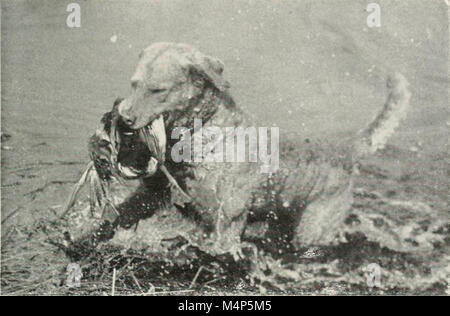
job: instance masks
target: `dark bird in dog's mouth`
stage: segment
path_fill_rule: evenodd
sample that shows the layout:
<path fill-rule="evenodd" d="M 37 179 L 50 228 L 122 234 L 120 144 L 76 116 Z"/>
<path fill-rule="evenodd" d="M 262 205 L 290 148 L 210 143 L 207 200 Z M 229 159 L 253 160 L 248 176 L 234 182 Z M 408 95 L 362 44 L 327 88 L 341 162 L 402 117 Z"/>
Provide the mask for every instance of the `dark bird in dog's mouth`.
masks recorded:
<path fill-rule="evenodd" d="M 159 150 L 154 145 L 158 140 L 149 140 L 149 144 L 144 142 L 148 139 L 144 136 L 150 134 L 151 124 L 139 130 L 134 130 L 128 127 L 117 112 L 117 106 L 123 100 L 120 98 L 115 101 L 112 111 L 105 114 L 101 121 L 102 125 L 90 139 L 88 148 L 92 160 L 99 175 L 106 180 L 116 170 L 121 177 L 128 179 L 132 179 L 144 176 L 149 176 L 155 174 L 157 159 L 162 156 L 155 151 Z M 157 135 L 153 133 L 150 137 L 159 136 L 165 139 L 165 135 Z"/>
<path fill-rule="evenodd" d="M 89 140 L 88 149 L 91 160 L 79 181 L 75 186 L 66 204 L 62 217 L 73 207 L 79 191 L 89 179 L 91 195 L 90 197 L 91 211 L 93 215 L 96 202 L 100 206 L 104 215 L 106 205 L 111 205 L 115 212 L 119 215 L 111 199 L 109 191 L 109 183 L 113 178 L 120 182 L 124 179 L 129 180 L 149 177 L 155 174 L 158 169 L 164 173 L 168 180 L 170 185 L 184 197 L 186 202 L 190 202 L 190 197 L 184 192 L 164 165 L 166 150 L 166 134 L 163 115 L 159 116 L 146 126 L 138 130 L 134 130 L 128 127 L 117 112 L 117 107 L 123 99 L 119 98 L 114 102 L 112 111 L 105 113 L 101 120 L 101 125 Z"/>

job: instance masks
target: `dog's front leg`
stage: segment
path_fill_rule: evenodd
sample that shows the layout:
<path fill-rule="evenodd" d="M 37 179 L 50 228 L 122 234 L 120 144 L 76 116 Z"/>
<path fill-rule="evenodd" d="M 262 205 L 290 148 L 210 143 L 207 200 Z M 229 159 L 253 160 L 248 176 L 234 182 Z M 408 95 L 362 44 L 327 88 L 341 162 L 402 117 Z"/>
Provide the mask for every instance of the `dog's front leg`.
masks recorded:
<path fill-rule="evenodd" d="M 235 259 L 242 257 L 241 244 L 241 236 L 245 227 L 254 185 L 248 169 L 248 164 L 233 164 L 223 163 L 221 164 L 205 164 L 196 167 L 194 179 L 188 179 L 186 183 L 187 191 L 192 198 L 193 207 L 200 215 L 204 229 L 208 230 L 209 236 L 205 242 L 204 250 L 212 254 L 223 254 L 227 253 L 232 254 Z M 243 177 L 244 173 L 250 177 Z"/>

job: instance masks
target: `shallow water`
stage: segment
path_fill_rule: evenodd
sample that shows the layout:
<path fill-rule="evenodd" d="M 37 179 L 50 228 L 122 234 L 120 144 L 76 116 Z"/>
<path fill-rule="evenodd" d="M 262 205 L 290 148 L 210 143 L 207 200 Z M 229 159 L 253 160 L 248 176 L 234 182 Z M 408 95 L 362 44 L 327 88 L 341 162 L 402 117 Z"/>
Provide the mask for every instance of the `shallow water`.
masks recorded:
<path fill-rule="evenodd" d="M 255 115 L 261 126 L 276 124 L 285 132 L 295 132 L 303 137 L 340 135 L 355 132 L 371 120 L 384 101 L 386 74 L 393 70 L 403 73 L 413 86 L 412 112 L 401 132 L 416 138 L 407 140 L 412 144 L 420 140 L 428 149 L 441 151 L 450 111 L 447 98 L 448 28 L 446 6 L 443 1 L 412 1 L 395 3 L 380 0 L 382 27 L 370 29 L 366 24 L 365 1 L 342 1 L 338 5 L 323 1 L 212 1 L 81 1 L 81 29 L 71 29 L 66 26 L 66 3 L 62 1 L 5 1 L 2 8 L 2 99 L 3 129 L 30 145 L 45 141 L 49 142 L 50 150 L 32 153 L 48 160 L 57 157 L 84 158 L 84 143 L 101 114 L 108 109 L 116 96 L 128 94 L 129 81 L 140 50 L 155 41 L 187 42 L 223 60 L 226 66 L 225 73 L 232 85 L 232 91 L 239 105 Z M 24 148 L 22 159 L 30 159 L 31 152 Z M 109 39 L 114 35 L 118 36 L 115 44 Z"/>

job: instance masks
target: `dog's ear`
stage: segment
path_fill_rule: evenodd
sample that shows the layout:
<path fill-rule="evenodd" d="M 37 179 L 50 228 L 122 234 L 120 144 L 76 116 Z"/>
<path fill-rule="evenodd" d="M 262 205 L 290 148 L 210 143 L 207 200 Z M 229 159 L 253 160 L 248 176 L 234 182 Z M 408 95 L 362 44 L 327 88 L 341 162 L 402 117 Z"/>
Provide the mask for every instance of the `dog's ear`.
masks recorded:
<path fill-rule="evenodd" d="M 181 62 L 184 67 L 188 69 L 191 74 L 198 76 L 214 85 L 219 91 L 224 91 L 230 87 L 229 83 L 223 78 L 223 74 L 224 66 L 222 62 L 216 58 L 205 55 L 197 51 L 186 56 L 183 56 Z"/>

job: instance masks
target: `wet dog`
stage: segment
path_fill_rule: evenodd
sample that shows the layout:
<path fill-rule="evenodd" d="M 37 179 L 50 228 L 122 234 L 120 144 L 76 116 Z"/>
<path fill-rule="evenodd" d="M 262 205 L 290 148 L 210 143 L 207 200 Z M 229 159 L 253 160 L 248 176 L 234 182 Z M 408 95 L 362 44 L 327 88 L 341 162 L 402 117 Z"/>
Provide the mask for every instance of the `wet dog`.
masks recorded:
<path fill-rule="evenodd" d="M 217 254 L 231 253 L 238 257 L 241 253 L 241 238 L 250 217 L 254 221 L 274 212 L 276 219 L 271 225 L 274 231 L 279 231 L 293 246 L 324 245 L 333 243 L 341 230 L 352 203 L 353 174 L 357 172 L 358 160 L 382 147 L 405 115 L 409 102 L 408 84 L 402 75 L 396 74 L 388 80 L 388 98 L 382 112 L 369 126 L 344 146 L 318 145 L 308 142 L 281 145 L 281 169 L 271 176 L 261 173 L 258 165 L 253 163 L 234 163 L 209 161 L 205 158 L 200 162 L 174 162 L 170 154 L 177 140 L 171 138 L 173 131 L 180 126 L 193 132 L 195 119 L 201 119 L 204 127 L 212 126 L 221 128 L 225 136 L 227 127 L 254 126 L 250 119 L 237 107 L 228 91 L 229 86 L 223 75 L 224 65 L 217 59 L 204 54 L 189 45 L 170 43 L 156 43 L 145 49 L 140 55 L 136 70 L 131 79 L 131 94 L 115 104 L 120 120 L 120 128 L 124 136 L 118 158 L 122 168 L 143 179 L 143 188 L 169 203 L 176 203 L 182 209 L 195 213 L 199 225 L 205 232 L 204 248 Z M 167 140 L 164 163 L 181 187 L 192 199 L 186 203 L 177 203 L 174 190 L 166 192 L 167 182 L 158 170 L 151 174 L 148 170 L 153 153 L 141 142 L 138 133 L 158 119 L 163 120 Z M 91 152 L 101 152 L 101 137 L 91 139 Z M 211 139 L 203 137 L 202 142 L 207 144 Z M 111 133 L 104 123 L 106 134 Z M 205 157 L 212 152 L 202 152 Z"/>

